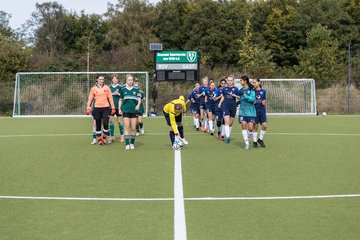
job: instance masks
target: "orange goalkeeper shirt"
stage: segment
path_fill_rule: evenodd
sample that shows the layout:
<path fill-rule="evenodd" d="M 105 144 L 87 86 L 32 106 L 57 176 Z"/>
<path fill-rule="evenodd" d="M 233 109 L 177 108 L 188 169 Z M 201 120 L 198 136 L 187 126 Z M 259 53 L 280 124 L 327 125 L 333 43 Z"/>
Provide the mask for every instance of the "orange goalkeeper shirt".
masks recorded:
<path fill-rule="evenodd" d="M 90 109 L 90 104 L 91 106 L 92 101 L 94 101 L 94 108 L 102 108 L 111 106 L 112 109 L 115 108 L 114 105 L 111 91 L 109 87 L 110 86 L 104 85 L 101 87 L 97 85 L 95 85 L 95 86 L 91 88 L 89 95 L 87 104 L 87 108 Z"/>

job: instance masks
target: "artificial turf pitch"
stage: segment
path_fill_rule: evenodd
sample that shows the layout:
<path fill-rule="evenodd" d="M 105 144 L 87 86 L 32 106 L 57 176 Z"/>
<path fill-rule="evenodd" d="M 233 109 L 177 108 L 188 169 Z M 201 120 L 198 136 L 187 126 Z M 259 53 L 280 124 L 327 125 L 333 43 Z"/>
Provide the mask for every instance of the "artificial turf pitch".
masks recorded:
<path fill-rule="evenodd" d="M 191 240 L 232 239 L 360 239 L 360 116 L 329 116 L 325 117 L 270 117 L 268 134 L 264 138 L 267 148 L 244 150 L 239 124 L 235 123 L 231 143 L 227 145 L 208 134 L 196 132 L 189 117 L 184 121 L 186 138 L 190 144 L 181 151 L 183 187 L 184 191 L 187 238 Z M 144 118 L 145 135 L 137 137 L 135 150 L 125 151 L 123 144 L 118 142 L 102 147 L 91 145 L 91 119 L 51 118 L 0 118 L 0 200 L 0 239 L 174 239 L 174 154 L 169 145 L 168 130 L 164 118 Z M 100 200 L 22 199 L 6 198 L 6 196 L 84 198 Z M 286 198 L 290 196 L 320 196 L 356 194 L 354 197 L 292 199 Z M 286 197 L 284 199 L 264 199 L 263 197 Z M 125 201 L 110 200 L 129 198 Z M 208 198 L 224 198 L 215 201 Z M 142 202 L 135 199 L 147 199 Z"/>

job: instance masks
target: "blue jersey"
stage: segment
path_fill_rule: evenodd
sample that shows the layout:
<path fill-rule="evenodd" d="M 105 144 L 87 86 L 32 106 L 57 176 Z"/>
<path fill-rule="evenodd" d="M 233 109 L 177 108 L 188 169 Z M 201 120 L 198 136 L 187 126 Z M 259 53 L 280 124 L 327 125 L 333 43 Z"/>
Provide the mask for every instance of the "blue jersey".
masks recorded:
<path fill-rule="evenodd" d="M 222 94 L 224 97 L 224 99 L 223 104 L 228 105 L 235 105 L 236 107 L 236 98 L 233 96 L 232 95 L 234 94 L 238 96 L 239 96 L 239 89 L 237 87 L 233 86 L 227 86 L 222 89 Z"/>
<path fill-rule="evenodd" d="M 219 96 L 220 95 L 216 95 L 216 90 L 215 88 L 211 91 L 209 87 L 207 88 L 205 88 L 204 93 L 206 97 L 207 95 L 207 102 L 210 103 L 215 103 L 214 97 L 215 98 Z"/>
<path fill-rule="evenodd" d="M 266 100 L 266 89 L 262 88 L 259 90 L 255 90 L 255 98 L 256 96 L 255 106 L 257 111 L 264 110 L 266 110 L 265 105 L 262 104 L 262 101 L 265 100 Z"/>
<path fill-rule="evenodd" d="M 216 87 L 215 92 L 216 97 L 215 98 L 219 97 L 222 93 L 222 88 L 217 88 Z M 218 102 L 220 99 L 220 98 L 216 101 Z"/>
<path fill-rule="evenodd" d="M 251 116 L 256 117 L 256 111 L 254 103 L 255 101 L 255 91 L 248 88 L 243 88 L 241 89 L 240 90 L 240 111 L 239 115 L 244 117 L 247 116 Z"/>
<path fill-rule="evenodd" d="M 205 93 L 204 95 L 205 91 L 205 89 L 208 87 L 200 86 L 198 92 L 198 94 L 201 94 L 200 99 L 200 104 L 205 104 Z"/>
<path fill-rule="evenodd" d="M 200 105 L 200 98 L 198 90 L 194 90 L 189 94 L 188 99 L 190 99 L 191 105 Z"/>

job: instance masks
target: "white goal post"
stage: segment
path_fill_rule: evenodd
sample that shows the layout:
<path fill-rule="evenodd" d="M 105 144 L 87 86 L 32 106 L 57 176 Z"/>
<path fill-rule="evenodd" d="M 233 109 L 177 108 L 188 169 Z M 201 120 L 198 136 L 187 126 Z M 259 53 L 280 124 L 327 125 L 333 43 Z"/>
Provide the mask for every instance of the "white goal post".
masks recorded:
<path fill-rule="evenodd" d="M 266 103 L 267 113 L 269 115 L 317 115 L 316 104 L 315 81 L 314 79 L 261 79 L 262 87 L 266 89 L 267 93 L 266 97 L 267 97 Z M 240 79 L 236 79 L 234 84 L 238 87 L 241 87 L 240 83 Z"/>
<path fill-rule="evenodd" d="M 118 74 L 119 78 L 119 84 L 125 84 L 125 75 L 131 73 L 134 77 L 134 81 L 139 82 L 140 88 L 145 93 L 144 112 L 144 116 L 148 116 L 149 106 L 149 72 L 21 72 L 16 74 L 13 111 L 13 117 L 84 117 L 86 112 L 86 105 L 89 92 L 94 85 L 96 80 L 96 76 L 100 74 L 105 76 L 105 84 L 111 85 L 111 75 Z"/>

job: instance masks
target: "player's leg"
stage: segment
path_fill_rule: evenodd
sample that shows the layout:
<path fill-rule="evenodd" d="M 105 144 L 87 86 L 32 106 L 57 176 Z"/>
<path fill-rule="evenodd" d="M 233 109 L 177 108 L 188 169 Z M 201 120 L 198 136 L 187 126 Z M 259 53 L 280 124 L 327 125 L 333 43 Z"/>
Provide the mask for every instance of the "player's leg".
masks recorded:
<path fill-rule="evenodd" d="M 134 143 L 135 145 L 136 132 L 137 134 L 136 126 L 138 122 L 138 116 L 135 114 L 133 114 L 130 119 L 131 134 L 130 143 L 130 149 L 134 149 L 135 148 Z"/>
<path fill-rule="evenodd" d="M 185 139 L 184 134 L 184 130 L 182 122 L 182 112 L 181 114 L 175 117 L 176 122 L 178 129 L 181 141 L 186 145 L 188 144 L 188 141 Z"/>
<path fill-rule="evenodd" d="M 125 141 L 124 135 L 124 131 L 123 116 L 121 115 L 119 115 L 117 116 L 118 120 L 118 124 L 120 135 L 120 140 L 118 141 L 123 142 Z"/>
<path fill-rule="evenodd" d="M 111 115 L 109 119 L 109 124 L 110 130 L 109 134 L 110 138 L 109 140 L 111 140 L 108 142 L 114 141 L 114 115 Z"/>
<path fill-rule="evenodd" d="M 144 133 L 144 129 L 143 118 L 143 114 L 142 113 L 138 115 L 138 120 L 140 133 L 143 135 Z"/>
<path fill-rule="evenodd" d="M 247 123 L 243 116 L 239 116 L 239 123 L 241 124 L 242 128 L 242 133 L 245 145 L 244 146 L 245 149 L 249 149 L 249 143 L 248 132 L 248 128 Z"/>
<path fill-rule="evenodd" d="M 104 108 L 102 112 L 103 129 L 103 143 L 106 144 L 107 142 L 107 138 L 109 134 L 109 118 L 111 111 L 112 110 L 108 107 L 109 108 Z"/>
<path fill-rule="evenodd" d="M 262 117 L 261 122 L 262 127 L 260 131 L 260 137 L 259 135 L 258 143 L 259 143 L 261 147 L 266 147 L 263 140 L 266 133 L 267 128 L 267 124 L 266 113 L 264 113 Z"/>
<path fill-rule="evenodd" d="M 92 116 L 92 140 L 91 144 L 93 145 L 97 143 L 96 134 L 96 121 Z"/>
<path fill-rule="evenodd" d="M 175 140 L 175 134 L 171 126 L 169 114 L 168 114 L 165 112 L 163 112 L 165 119 L 166 122 L 169 127 L 169 135 L 171 143 L 171 145 L 172 147 Z"/>
<path fill-rule="evenodd" d="M 124 131 L 125 145 L 125 149 L 128 150 L 130 149 L 130 141 L 131 137 L 130 133 L 131 135 L 130 128 L 130 118 L 128 113 L 123 113 L 123 117 Z"/>
<path fill-rule="evenodd" d="M 258 131 L 257 133 L 258 128 L 258 124 L 257 119 L 254 124 L 253 137 L 253 147 L 256 148 L 258 147 L 257 139 Z"/>

